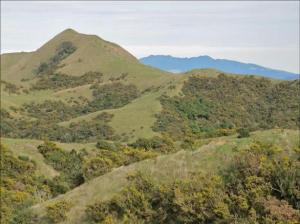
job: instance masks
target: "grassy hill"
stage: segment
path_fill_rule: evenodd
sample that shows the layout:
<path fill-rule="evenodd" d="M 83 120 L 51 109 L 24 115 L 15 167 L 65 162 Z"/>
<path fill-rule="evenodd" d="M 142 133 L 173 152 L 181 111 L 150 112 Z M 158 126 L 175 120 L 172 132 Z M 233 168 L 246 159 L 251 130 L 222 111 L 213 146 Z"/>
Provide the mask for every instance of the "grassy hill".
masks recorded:
<path fill-rule="evenodd" d="M 42 62 L 48 61 L 51 56 L 55 55 L 56 50 L 60 44 L 66 41 L 72 42 L 76 49 L 70 56 L 62 60 L 58 65 L 57 72 L 73 76 L 79 76 L 90 71 L 95 71 L 102 72 L 106 80 L 113 77 L 117 77 L 124 73 L 129 73 L 128 82 L 135 82 L 140 88 L 144 89 L 152 85 L 156 86 L 161 84 L 168 79 L 168 73 L 140 64 L 136 58 L 119 46 L 113 43 L 104 40 L 94 35 L 87 35 L 78 33 L 71 29 L 67 29 L 54 37 L 40 48 L 33 52 L 27 53 L 21 53 L 5 54 L 1 55 L 2 80 L 13 83 L 26 86 L 31 82 L 22 82 L 21 80 L 34 78 L 35 76 L 34 72 Z M 148 82 L 150 78 L 152 82 Z"/>
<path fill-rule="evenodd" d="M 63 223 L 83 223 L 82 219 L 87 205 L 92 204 L 97 201 L 105 201 L 110 199 L 121 191 L 127 184 L 127 175 L 139 171 L 145 172 L 160 182 L 166 182 L 174 180 L 184 178 L 189 172 L 201 170 L 205 172 L 213 173 L 220 169 L 224 169 L 236 153 L 248 147 L 251 142 L 260 141 L 267 143 L 279 144 L 287 150 L 290 150 L 297 146 L 299 140 L 298 131 L 288 130 L 278 130 L 261 131 L 252 133 L 250 138 L 246 138 L 238 139 L 234 136 L 211 139 L 209 143 L 202 146 L 194 151 L 180 151 L 174 154 L 166 155 L 136 163 L 129 166 L 120 167 L 107 174 L 96 178 L 69 192 L 54 199 L 54 201 L 65 200 L 71 203 L 72 207 L 67 216 L 67 220 Z M 32 207 L 40 216 L 45 214 L 44 210 L 47 205 L 53 202 L 52 200 Z"/>
<path fill-rule="evenodd" d="M 193 77 L 197 77 L 203 81 L 213 78 L 217 81 L 221 72 L 210 69 L 194 70 L 181 75 L 175 75 L 141 64 L 136 58 L 116 44 L 106 41 L 94 35 L 81 34 L 71 29 L 67 29 L 54 37 L 40 48 L 33 52 L 25 53 L 15 53 L 1 55 L 1 87 L 1 98 L 2 108 L 14 118 L 26 118 L 30 120 L 38 119 L 33 113 L 29 114 L 24 107 L 33 102 L 43 109 L 43 103 L 59 101 L 63 108 L 79 112 L 69 115 L 60 122 L 46 121 L 52 127 L 40 127 L 44 129 L 54 129 L 54 125 L 61 126 L 62 132 L 69 132 L 62 128 L 67 127 L 73 122 L 89 121 L 104 111 L 113 115 L 111 119 L 107 124 L 113 129 L 116 136 L 122 136 L 123 140 L 131 142 L 140 137 L 149 138 L 167 131 L 171 127 L 157 127 L 159 122 L 164 122 L 164 114 L 167 110 L 162 100 L 162 96 L 167 96 L 181 101 L 181 105 L 184 99 L 182 91 L 188 84 Z M 263 99 L 264 102 L 256 102 L 260 91 L 258 85 L 266 85 L 267 90 L 276 85 L 281 86 L 288 82 L 274 80 L 251 76 L 255 81 L 246 83 L 243 88 L 246 95 L 250 90 L 257 94 L 249 95 L 248 101 L 257 104 L 265 103 L 268 99 Z M 96 89 L 101 91 L 102 85 L 107 90 L 111 89 L 111 93 L 101 94 L 108 99 L 115 93 L 120 91 L 119 87 L 123 89 L 119 96 L 114 96 L 116 101 L 123 95 L 125 99 L 128 94 L 125 90 L 130 86 L 136 88 L 136 96 L 127 99 L 123 102 L 111 103 L 115 105 L 100 105 L 103 98 L 96 101 Z M 242 75 L 226 74 L 227 79 L 233 80 L 239 83 L 246 79 Z M 293 102 L 296 95 L 295 88 L 289 89 L 290 102 L 281 101 L 280 104 L 287 104 Z M 287 126 L 273 122 L 272 127 L 295 128 L 291 123 Z M 217 123 L 232 123 L 238 129 L 241 124 L 228 121 L 218 121 Z M 221 92 L 234 91 L 225 86 L 219 86 Z M 181 123 L 176 126 L 185 125 L 195 125 L 178 118 Z M 231 104 L 232 111 L 239 110 L 240 106 Z M 216 102 L 220 100 L 214 95 L 208 100 Z M 44 66 L 49 67 L 44 72 L 38 73 Z M 259 126 L 262 120 L 259 119 L 255 125 Z M 281 112 L 275 116 L 285 117 Z M 252 117 L 247 119 L 253 120 L 255 115 L 251 113 Z M 11 137 L 16 136 L 11 134 L 4 136 Z M 50 140 L 61 141 L 60 139 L 55 138 Z M 297 110 L 293 105 L 292 112 Z M 268 113 L 268 110 L 257 113 Z M 98 81 L 92 80 L 97 76 Z M 277 106 L 271 110 L 278 110 Z M 217 122 L 214 119 L 208 122 Z M 284 88 L 290 88 L 286 84 Z M 211 92 L 212 89 L 204 91 Z M 38 121 L 45 122 L 39 118 Z M 10 121 L 15 124 L 19 122 Z M 55 113 L 62 113 L 60 110 Z M 16 137 L 21 136 L 17 133 Z"/>
<path fill-rule="evenodd" d="M 38 82 L 41 76 L 36 73 L 40 65 L 50 60 L 57 52 L 57 50 L 62 43 L 70 42 L 77 48 L 74 52 L 60 61 L 55 67 L 54 73 L 62 74 L 79 77 L 88 72 L 98 72 L 102 74 L 102 84 L 109 84 L 117 81 L 125 84 L 132 84 L 136 86 L 140 92 L 149 91 L 140 99 L 136 99 L 137 103 L 127 108 L 114 110 L 110 111 L 115 115 L 111 124 L 118 134 L 126 133 L 130 137 L 132 131 L 136 131 L 138 137 L 147 137 L 155 135 L 151 129 L 154 122 L 154 116 L 160 109 L 158 97 L 163 91 L 167 89 L 168 83 L 178 80 L 170 74 L 148 66 L 142 65 L 136 58 L 116 44 L 104 40 L 94 35 L 81 34 L 71 29 L 67 29 L 54 37 L 40 48 L 33 52 L 5 54 L 1 55 L 1 80 L 13 86 L 17 91 L 14 92 L 6 91 L 6 84 L 2 83 L 1 94 L 1 98 L 2 108 L 10 112 L 14 116 L 21 117 L 25 114 L 20 115 L 15 109 L 20 109 L 25 104 L 32 102 L 41 103 L 47 100 L 55 101 L 60 100 L 67 104 L 71 101 L 84 97 L 89 100 L 93 98 L 92 94 L 91 85 L 83 83 L 71 88 L 67 87 L 63 89 L 54 90 L 56 89 L 32 90 L 31 86 Z M 139 113 L 141 124 L 124 119 L 127 113 L 136 109 L 142 113 Z M 118 122 L 124 121 L 124 125 Z M 129 123 L 134 126 L 129 125 L 129 129 L 127 129 Z M 148 111 L 147 108 L 154 108 Z M 153 92 L 158 90 L 160 93 Z"/>
<path fill-rule="evenodd" d="M 71 29 L 66 29 L 34 52 L 1 54 L 1 142 L 4 146 L 1 152 L 4 168 L 4 180 L 1 184 L 5 205 L 1 215 L 6 217 L 5 223 L 23 223 L 28 215 L 29 219 L 24 223 L 56 223 L 61 221 L 39 220 L 46 214 L 53 203 L 62 200 L 68 202 L 71 206 L 64 223 L 83 223 L 86 209 L 88 205 L 105 201 L 111 203 L 118 194 L 121 198 L 129 184 L 127 175 L 139 171 L 149 174 L 157 183 L 161 184 L 184 179 L 191 172 L 200 170 L 207 174 L 216 173 L 226 168 L 231 162 L 233 157 L 257 141 L 267 144 L 277 144 L 289 155 L 299 145 L 298 123 L 299 119 L 298 90 L 299 80 L 289 81 L 282 81 L 252 76 L 243 76 L 225 73 L 210 69 L 194 70 L 181 74 L 171 74 L 139 63 L 137 59 L 119 46 L 94 35 L 81 34 Z M 31 217 L 28 207 L 32 207 L 32 211 L 39 216 L 35 218 Z M 67 204 L 63 203 L 59 205 L 68 208 Z"/>

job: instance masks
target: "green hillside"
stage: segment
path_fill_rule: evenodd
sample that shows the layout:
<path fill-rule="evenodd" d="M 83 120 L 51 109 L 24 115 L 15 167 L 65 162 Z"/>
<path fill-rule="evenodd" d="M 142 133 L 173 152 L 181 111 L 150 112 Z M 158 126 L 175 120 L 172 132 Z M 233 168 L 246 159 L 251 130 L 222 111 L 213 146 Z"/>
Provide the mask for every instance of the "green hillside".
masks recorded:
<path fill-rule="evenodd" d="M 68 136 L 74 136 L 70 128 L 71 123 L 78 126 L 80 122 L 88 121 L 104 111 L 113 115 L 109 121 L 105 122 L 106 128 L 111 129 L 111 134 L 102 136 L 105 138 L 131 142 L 140 137 L 148 138 L 164 133 L 176 138 L 174 131 L 178 134 L 195 138 L 206 136 L 218 136 L 224 132 L 233 133 L 242 126 L 252 130 L 272 128 L 276 127 L 293 128 L 297 127 L 297 108 L 296 101 L 298 81 L 278 81 L 257 77 L 250 77 L 228 74 L 220 76 L 221 72 L 209 69 L 199 70 L 194 70 L 183 75 L 174 75 L 140 64 L 136 58 L 116 44 L 104 40 L 94 35 L 81 34 L 71 29 L 67 29 L 53 38 L 36 51 L 28 53 L 17 53 L 1 55 L 1 87 L 1 97 L 2 109 L 10 114 L 10 119 L 4 119 L 6 129 L 1 132 L 7 137 L 36 138 L 41 139 L 46 137 L 53 141 L 94 141 L 98 135 L 93 132 L 94 137 L 89 138 L 83 137 L 79 140 L 74 137 L 58 137 L 47 134 L 48 130 L 57 130 L 62 133 L 68 133 Z M 39 134 L 21 133 L 12 130 L 29 129 L 34 126 L 41 130 Z M 64 117 L 54 120 L 44 119 L 55 114 L 64 113 Z M 197 115 L 192 111 L 185 111 L 184 105 L 193 110 L 206 110 Z M 48 105 L 52 105 L 51 112 L 46 113 L 41 117 L 37 116 L 42 110 L 49 111 Z M 242 97 L 235 97 L 235 89 L 237 85 Z M 205 83 L 214 82 L 215 89 L 209 87 Z M 222 93 L 228 94 L 227 100 L 223 102 Z M 178 102 L 182 108 L 171 108 Z M 272 105 L 273 97 L 278 105 Z M 25 117 L 26 121 L 15 120 Z M 268 119 L 268 113 L 274 114 Z M 285 96 L 280 94 L 286 90 Z M 243 108 L 245 102 L 248 108 Z M 285 111 L 286 106 L 291 109 Z M 92 129 L 91 124 L 86 127 Z M 101 95 L 102 90 L 107 92 Z M 136 116 L 127 116 L 134 113 Z M 201 105 L 197 100 L 202 100 Z M 244 121 L 248 122 L 242 125 Z"/>
<path fill-rule="evenodd" d="M 287 150 L 291 150 L 297 146 L 299 139 L 298 132 L 289 130 L 269 130 L 271 131 L 257 132 L 252 133 L 250 138 L 240 139 L 233 137 L 224 137 L 211 139 L 210 143 L 199 148 L 194 151 L 180 151 L 174 154 L 161 156 L 154 159 L 147 160 L 124 167 L 118 168 L 107 174 L 94 179 L 71 191 L 64 195 L 57 197 L 54 201 L 65 200 L 73 205 L 71 209 L 67 214 L 68 219 L 65 223 L 82 223 L 82 218 L 85 212 L 86 206 L 94 203 L 98 201 L 105 201 L 110 199 L 121 191 L 129 183 L 126 179 L 127 175 L 139 171 L 146 173 L 158 181 L 168 182 L 176 179 L 178 180 L 186 177 L 189 172 L 201 170 L 205 172 L 216 172 L 220 169 L 224 169 L 236 153 L 248 147 L 251 142 L 260 141 L 279 145 Z M 43 215 L 45 206 L 52 203 L 53 201 L 50 201 L 33 207 L 34 210 Z"/>
<path fill-rule="evenodd" d="M 136 58 L 116 44 L 104 40 L 94 35 L 81 34 L 71 29 L 67 29 L 54 37 L 40 48 L 33 52 L 27 53 L 18 53 L 1 55 L 2 80 L 21 85 L 27 86 L 31 79 L 35 77 L 34 71 L 38 68 L 41 63 L 46 62 L 55 54 L 57 48 L 64 42 L 71 42 L 77 49 L 69 56 L 60 61 L 57 67 L 57 72 L 73 76 L 80 76 L 89 71 L 95 71 L 103 73 L 106 79 L 119 77 L 123 73 L 129 73 L 128 82 L 136 82 L 139 87 L 144 89 L 153 85 L 156 86 L 167 80 L 169 76 L 165 72 L 140 64 Z M 29 79 L 29 81 L 22 82 L 22 79 Z M 150 78 L 151 82 L 147 82 Z M 160 74 L 166 74 L 163 76 Z"/>
<path fill-rule="evenodd" d="M 299 172 L 299 90 L 299 80 L 282 81 L 253 76 L 228 74 L 212 69 L 195 70 L 182 74 L 173 74 L 140 64 L 137 59 L 121 47 L 94 35 L 81 34 L 71 29 L 67 29 L 50 40 L 34 52 L 1 54 L 1 169 L 1 203 L 1 223 L 15 224 L 20 223 L 173 223 L 284 223 L 295 224 L 299 214 L 299 182 L 294 178 Z M 209 201 L 210 196 L 216 206 Z"/>

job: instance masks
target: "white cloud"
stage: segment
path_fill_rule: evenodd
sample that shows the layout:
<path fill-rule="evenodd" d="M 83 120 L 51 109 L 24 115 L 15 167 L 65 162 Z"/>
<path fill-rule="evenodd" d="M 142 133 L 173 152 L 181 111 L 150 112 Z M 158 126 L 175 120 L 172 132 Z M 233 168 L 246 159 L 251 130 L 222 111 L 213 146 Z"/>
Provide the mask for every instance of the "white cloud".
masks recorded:
<path fill-rule="evenodd" d="M 125 47 L 138 57 L 150 54 L 171 54 L 175 56 L 193 56 L 207 54 L 217 58 L 226 58 L 255 63 L 299 73 L 299 2 L 197 2 L 80 2 L 50 2 L 46 1 L 40 2 L 29 1 L 25 2 L 3 1 L 1 9 L 1 29 L 2 47 L 1 52 L 32 50 L 36 49 L 59 32 L 70 27 L 84 33 L 94 33 L 110 41 L 115 42 Z"/>

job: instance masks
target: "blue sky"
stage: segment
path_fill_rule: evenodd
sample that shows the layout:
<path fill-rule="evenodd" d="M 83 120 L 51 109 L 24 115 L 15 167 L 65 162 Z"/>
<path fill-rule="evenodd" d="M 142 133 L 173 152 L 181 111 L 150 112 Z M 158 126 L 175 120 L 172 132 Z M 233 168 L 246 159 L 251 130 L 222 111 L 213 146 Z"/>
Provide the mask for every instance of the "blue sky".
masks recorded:
<path fill-rule="evenodd" d="M 164 54 L 183 57 L 187 57 L 203 55 L 209 55 L 216 58 L 223 58 L 258 64 L 269 67 L 299 73 L 299 1 L 287 2 L 257 2 L 253 1 L 241 2 L 236 1 L 228 2 L 221 1 L 215 2 L 139 2 L 135 1 L 131 2 L 51 2 L 47 1 L 41 2 L 34 1 L 28 2 L 6 1 L 1 3 L 1 52 L 28 51 L 35 50 L 59 32 L 67 28 L 71 28 L 83 33 L 95 34 L 107 40 L 118 43 L 137 57 L 141 57 L 153 54 Z"/>

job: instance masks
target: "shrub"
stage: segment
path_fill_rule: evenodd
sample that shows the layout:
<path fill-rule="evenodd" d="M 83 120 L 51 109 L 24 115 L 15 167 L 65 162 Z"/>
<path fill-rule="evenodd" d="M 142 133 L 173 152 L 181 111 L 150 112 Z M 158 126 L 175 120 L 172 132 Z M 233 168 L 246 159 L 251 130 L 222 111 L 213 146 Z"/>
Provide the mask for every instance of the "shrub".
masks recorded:
<path fill-rule="evenodd" d="M 195 76 L 191 77 L 184 84 L 182 90 L 183 95 L 171 97 L 167 96 L 162 96 L 160 100 L 163 110 L 157 115 L 157 119 L 152 130 L 168 134 L 175 140 L 182 140 L 187 135 L 195 139 L 206 137 L 214 137 L 222 135 L 228 135 L 232 133 L 234 129 L 238 129 L 243 127 L 251 130 L 266 129 L 277 127 L 297 129 L 299 119 L 297 92 L 298 92 L 299 80 L 289 81 L 284 81 L 276 83 L 272 82 L 268 79 L 243 76 L 244 77 L 231 77 L 223 74 L 217 77 L 207 77 Z"/>
<path fill-rule="evenodd" d="M 238 138 L 243 138 L 251 136 L 250 135 L 249 130 L 245 128 L 242 128 L 238 129 L 237 133 L 238 131 Z"/>
<path fill-rule="evenodd" d="M 98 83 L 102 82 L 102 73 L 96 72 L 88 72 L 81 76 L 73 76 L 62 74 L 56 73 L 48 75 L 40 76 L 36 83 L 34 83 L 31 87 L 32 90 L 53 89 L 58 90 L 56 89 L 61 89 L 72 88 L 78 86 L 89 84 Z"/>
<path fill-rule="evenodd" d="M 111 160 L 106 158 L 97 157 L 95 158 L 88 159 L 87 162 L 86 160 L 83 166 L 84 178 L 87 180 L 89 180 L 93 178 L 104 174 L 112 170 L 113 166 L 113 162 Z"/>
<path fill-rule="evenodd" d="M 110 150 L 116 150 L 117 148 L 115 144 L 113 143 L 108 142 L 103 140 L 101 140 L 96 143 L 96 147 L 99 149 Z"/>
<path fill-rule="evenodd" d="M 134 143 L 128 144 L 131 146 L 135 148 L 142 148 L 148 150 L 152 149 L 164 153 L 170 152 L 175 150 L 175 147 L 171 139 L 166 136 L 160 137 L 156 136 L 150 139 L 142 138 L 137 139 Z"/>
<path fill-rule="evenodd" d="M 88 206 L 86 212 L 88 221 L 95 222 L 103 222 L 106 216 L 112 216 L 112 219 L 122 223 L 126 220 L 136 223 L 146 222 L 147 223 L 217 223 L 222 220 L 229 220 L 230 214 L 228 207 L 226 204 L 227 196 L 223 194 L 222 183 L 220 178 L 210 176 L 194 175 L 193 178 L 166 185 L 162 184 L 158 184 L 153 180 L 145 175 L 140 173 L 133 176 L 129 176 L 130 185 L 123 190 L 120 195 L 107 202 L 102 202 Z"/>
<path fill-rule="evenodd" d="M 46 208 L 46 218 L 50 220 L 50 222 L 54 223 L 58 223 L 63 221 L 66 220 L 66 213 L 70 210 L 71 206 L 71 204 L 64 200 L 62 200 L 49 204 Z"/>
<path fill-rule="evenodd" d="M 260 223 L 264 224 L 277 223 L 298 223 L 300 218 L 299 207 L 299 184 L 297 180 L 300 170 L 299 151 L 293 152 L 287 152 L 274 145 L 266 145 L 259 143 L 254 143 L 248 148 L 237 152 L 230 164 L 217 175 L 198 172 L 191 173 L 182 179 L 178 179 L 173 182 L 159 182 L 142 173 L 128 175 L 128 185 L 117 195 L 110 200 L 89 205 L 86 210 L 86 218 L 89 223 L 103 223 L 106 216 L 117 223 L 240 223 Z"/>
<path fill-rule="evenodd" d="M 29 157 L 24 155 L 21 155 L 17 157 L 20 158 L 18 159 L 25 161 L 29 161 Z"/>
<path fill-rule="evenodd" d="M 93 93 L 94 99 L 89 103 L 89 107 L 90 105 L 92 111 L 103 109 L 109 109 L 121 107 L 127 104 L 139 96 L 139 92 L 136 86 L 131 84 L 127 85 L 125 85 L 119 82 L 118 82 L 110 84 L 98 85 L 97 85 L 93 87 Z"/>
<path fill-rule="evenodd" d="M 55 169 L 61 173 L 58 177 L 55 177 L 56 183 L 49 184 L 52 186 L 52 190 L 54 194 L 63 193 L 67 190 L 75 187 L 83 183 L 84 181 L 82 169 L 83 158 L 85 154 L 85 151 L 77 152 L 74 150 L 69 151 L 65 151 L 60 148 L 55 144 L 47 141 L 43 144 L 38 146 L 38 150 L 44 157 L 47 163 L 51 165 Z"/>
<path fill-rule="evenodd" d="M 40 223 L 40 221 L 37 214 L 33 213 L 32 209 L 25 209 L 23 210 L 17 210 L 10 224 L 33 224 Z"/>
<path fill-rule="evenodd" d="M 131 164 L 139 161 L 158 156 L 160 153 L 154 150 L 136 149 L 115 144 L 116 149 L 114 150 L 106 149 L 96 150 L 91 154 L 86 156 L 84 162 L 83 169 L 85 180 L 88 180 L 104 174 L 110 172 L 114 168 Z"/>
<path fill-rule="evenodd" d="M 73 122 L 68 126 L 64 127 L 55 123 L 63 120 L 68 119 L 79 114 L 78 109 L 81 107 L 75 107 L 67 105 L 59 101 L 55 102 L 47 101 L 41 104 L 34 104 L 34 103 L 26 105 L 27 112 L 38 119 L 33 120 L 25 119 L 20 119 L 13 117 L 5 110 L 1 110 L 1 122 L 0 127 L 2 136 L 14 138 L 46 139 L 53 141 L 68 142 L 84 142 L 91 141 L 95 142 L 100 139 L 111 140 L 118 140 L 119 136 L 114 134 L 114 130 L 108 124 L 113 115 L 104 112 L 93 119 L 88 121 Z"/>
<path fill-rule="evenodd" d="M 44 182 L 45 178 L 38 176 L 36 172 L 37 171 L 35 163 L 29 160 L 23 160 L 17 157 L 15 157 L 11 150 L 7 148 L 0 145 L 1 171 L 0 191 L 1 197 L 1 206 L 0 213 L 1 223 L 21 223 L 28 224 L 34 223 L 35 217 L 26 209 L 28 208 L 38 201 L 47 199 L 51 197 L 51 193 L 48 187 Z"/>

